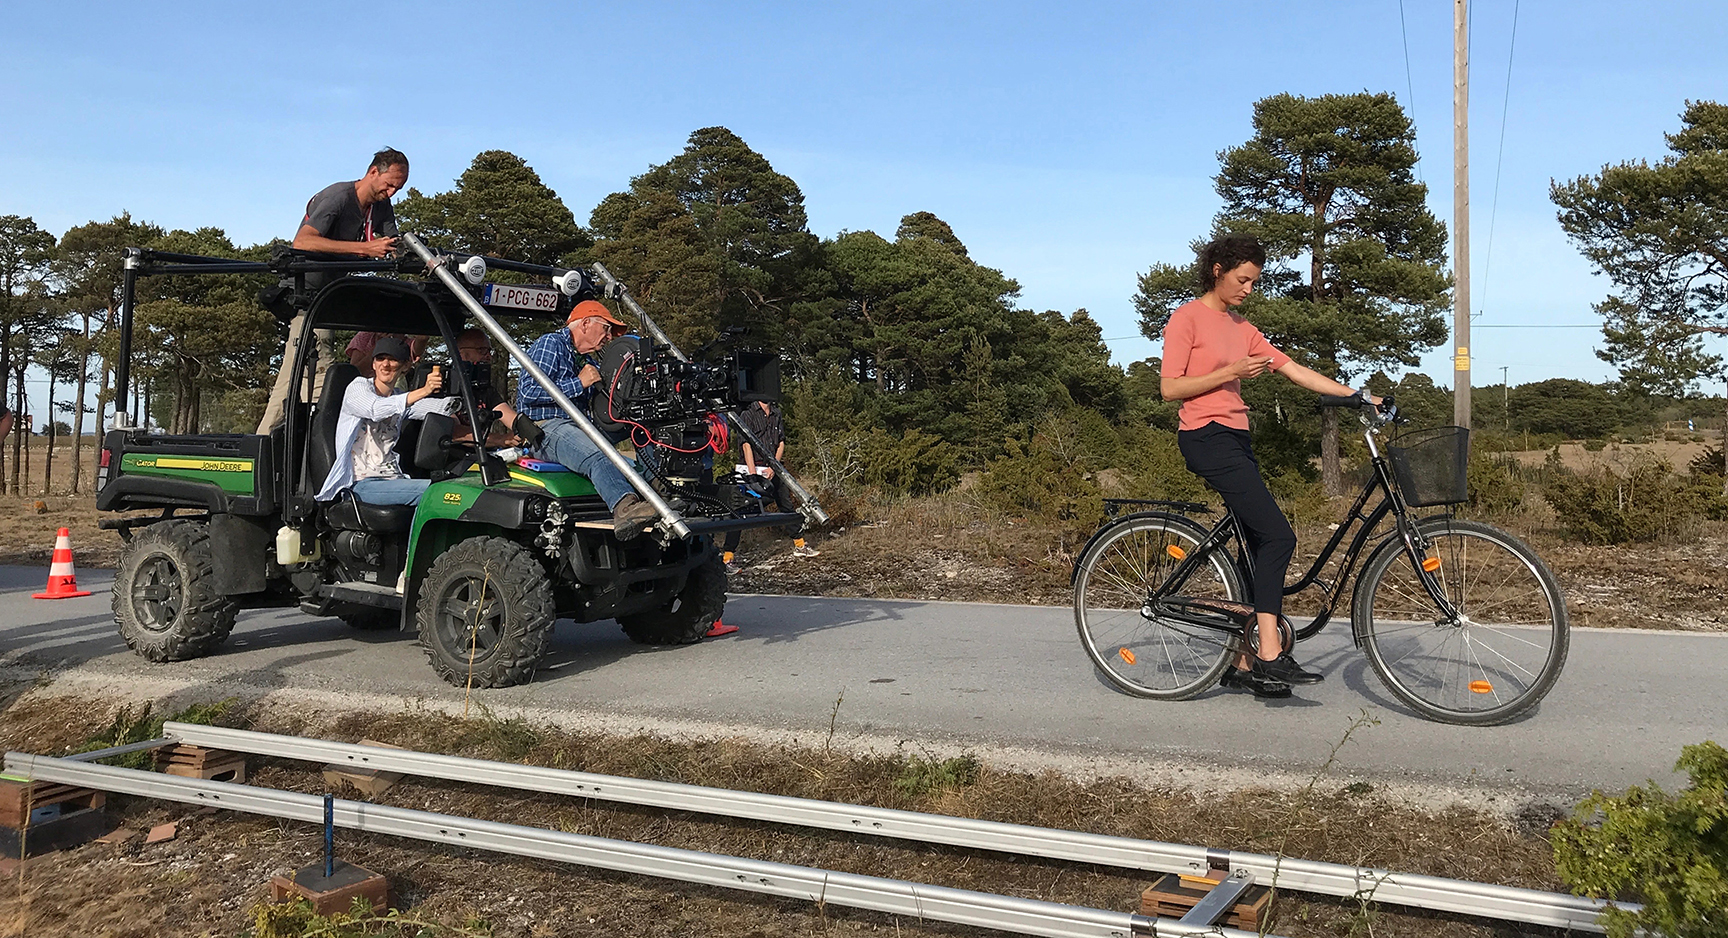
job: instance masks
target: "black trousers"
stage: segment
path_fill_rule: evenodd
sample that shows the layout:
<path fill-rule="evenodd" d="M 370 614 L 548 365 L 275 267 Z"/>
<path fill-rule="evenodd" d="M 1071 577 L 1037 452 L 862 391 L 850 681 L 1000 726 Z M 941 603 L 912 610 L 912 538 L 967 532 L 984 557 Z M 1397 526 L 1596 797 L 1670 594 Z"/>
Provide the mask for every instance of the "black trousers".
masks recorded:
<path fill-rule="evenodd" d="M 775 510 L 783 512 L 795 510 L 789 488 L 777 474 L 771 482 L 771 489 L 762 496 L 762 507 L 764 511 L 768 510 L 768 500 L 775 502 Z M 741 530 L 728 531 L 725 537 L 722 549 L 729 552 L 735 550 L 741 539 Z M 794 530 L 788 529 L 788 534 L 795 536 Z"/>
<path fill-rule="evenodd" d="M 1254 454 L 1248 432 L 1213 422 L 1199 429 L 1178 431 L 1178 445 L 1188 468 L 1218 491 L 1242 528 L 1252 562 L 1252 601 L 1257 612 L 1282 614 L 1284 579 L 1296 545 L 1296 535 L 1266 486 Z"/>

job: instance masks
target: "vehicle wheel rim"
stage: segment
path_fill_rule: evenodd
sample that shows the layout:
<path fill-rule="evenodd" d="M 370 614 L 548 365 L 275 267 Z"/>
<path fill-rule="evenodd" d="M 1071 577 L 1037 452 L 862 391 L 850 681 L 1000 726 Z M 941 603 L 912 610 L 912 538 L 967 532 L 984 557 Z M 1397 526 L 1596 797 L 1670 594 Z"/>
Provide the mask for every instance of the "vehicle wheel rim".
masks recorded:
<path fill-rule="evenodd" d="M 480 576 L 466 576 L 450 582 L 440 598 L 438 609 L 438 628 L 441 644 L 465 662 L 471 657 L 477 661 L 486 658 L 502 639 L 506 625 L 507 605 L 495 582 Z"/>
<path fill-rule="evenodd" d="M 1372 606 L 1377 654 L 1387 675 L 1408 694 L 1436 708 L 1460 715 L 1482 715 L 1520 707 L 1526 695 L 1541 684 L 1558 642 L 1555 625 L 1558 613 L 1533 563 L 1495 540 L 1473 532 L 1456 530 L 1433 535 L 1428 554 L 1442 560 L 1435 579 L 1459 612 L 1457 620 L 1441 620 L 1420 583 L 1413 565 L 1399 557 L 1376 586 Z"/>
<path fill-rule="evenodd" d="M 1115 680 L 1152 692 L 1170 693 L 1191 685 L 1212 671 L 1230 640 L 1227 635 L 1150 612 L 1146 599 L 1177 565 L 1176 555 L 1197 548 L 1198 542 L 1184 532 L 1168 527 L 1131 528 L 1100 546 L 1095 562 L 1083 574 L 1081 611 L 1096 663 Z M 1194 599 L 1232 599 L 1217 560 L 1198 569 L 1183 592 Z"/>
<path fill-rule="evenodd" d="M 166 555 L 155 555 L 145 560 L 138 568 L 132 580 L 131 601 L 134 617 L 146 629 L 157 632 L 164 631 L 171 627 L 179 616 L 184 606 L 184 592 L 182 578 L 178 567 Z"/>

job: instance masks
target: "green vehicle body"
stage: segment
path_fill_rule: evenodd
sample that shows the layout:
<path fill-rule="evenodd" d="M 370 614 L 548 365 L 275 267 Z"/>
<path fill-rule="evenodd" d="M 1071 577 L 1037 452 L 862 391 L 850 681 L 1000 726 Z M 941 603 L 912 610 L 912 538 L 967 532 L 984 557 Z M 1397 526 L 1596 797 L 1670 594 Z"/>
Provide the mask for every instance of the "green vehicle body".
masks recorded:
<path fill-rule="evenodd" d="M 98 511 L 133 514 L 101 521 L 127 540 L 115 586 L 115 619 L 130 646 L 152 661 L 182 660 L 215 652 L 243 608 L 296 606 L 311 615 L 340 617 L 356 628 L 416 629 L 437 671 L 450 682 L 497 687 L 529 680 L 555 620 L 616 618 L 632 640 L 655 645 L 699 641 L 724 606 L 724 572 L 712 539 L 719 532 L 767 525 L 796 526 L 796 514 L 683 518 L 692 534 L 674 537 L 667 526 L 622 541 L 613 531 L 611 513 L 587 478 L 569 470 L 506 463 L 470 444 L 453 442 L 448 420 L 404 421 L 433 442 L 412 448 L 406 428 L 401 446 L 403 467 L 432 480 L 417 506 L 363 506 L 345 495 L 334 502 L 313 502 L 332 454 L 332 427 L 353 366 L 331 364 L 319 400 L 289 400 L 286 420 L 267 434 L 166 434 L 126 428 L 108 431 L 99 450 Z M 377 277 L 338 279 L 312 295 L 302 288 L 292 309 L 307 317 L 293 387 L 308 384 L 318 328 L 433 335 L 452 348 L 465 314 L 434 285 Z M 470 424 L 491 422 L 459 371 L 453 395 Z M 476 677 L 471 662 L 494 651 L 498 664 Z M 574 297 L 566 296 L 561 307 L 543 314 L 556 329 Z M 458 674 L 465 648 L 470 673 Z"/>

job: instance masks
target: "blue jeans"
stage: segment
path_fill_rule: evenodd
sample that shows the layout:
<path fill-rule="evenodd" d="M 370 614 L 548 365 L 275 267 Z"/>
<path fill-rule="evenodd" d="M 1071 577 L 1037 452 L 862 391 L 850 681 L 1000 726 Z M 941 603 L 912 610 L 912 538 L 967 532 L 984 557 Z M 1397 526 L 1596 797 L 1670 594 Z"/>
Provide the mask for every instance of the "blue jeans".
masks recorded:
<path fill-rule="evenodd" d="M 426 479 L 402 478 L 392 479 L 373 478 L 356 481 L 352 488 L 353 496 L 359 501 L 376 505 L 417 505 L 431 483 Z"/>
<path fill-rule="evenodd" d="M 632 486 L 606 456 L 571 419 L 559 417 L 538 422 L 545 436 L 534 452 L 538 458 L 558 463 L 590 480 L 609 508 L 615 508 L 618 501 L 635 490 Z"/>

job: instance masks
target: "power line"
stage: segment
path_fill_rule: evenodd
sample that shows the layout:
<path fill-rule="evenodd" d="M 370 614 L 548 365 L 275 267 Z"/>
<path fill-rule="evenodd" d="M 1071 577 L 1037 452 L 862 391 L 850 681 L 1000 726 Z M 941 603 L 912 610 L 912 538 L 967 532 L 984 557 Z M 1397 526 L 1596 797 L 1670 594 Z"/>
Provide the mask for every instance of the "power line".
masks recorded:
<path fill-rule="evenodd" d="M 1509 108 L 1510 82 L 1515 49 L 1517 20 L 1521 0 L 1515 0 L 1514 13 L 1509 47 L 1502 116 L 1496 166 L 1494 194 L 1491 207 L 1489 234 L 1484 266 L 1481 310 L 1486 308 L 1487 287 L 1491 284 L 1489 273 L 1491 269 L 1492 251 L 1503 160 L 1505 133 Z"/>
<path fill-rule="evenodd" d="M 1416 133 L 1413 115 L 1414 109 L 1413 81 L 1408 43 L 1408 34 L 1403 0 L 1399 0 L 1400 24 L 1406 68 L 1407 82 L 1407 101 L 1412 120 L 1412 134 Z M 1415 165 L 1419 182 L 1424 182 L 1419 155 Z"/>

